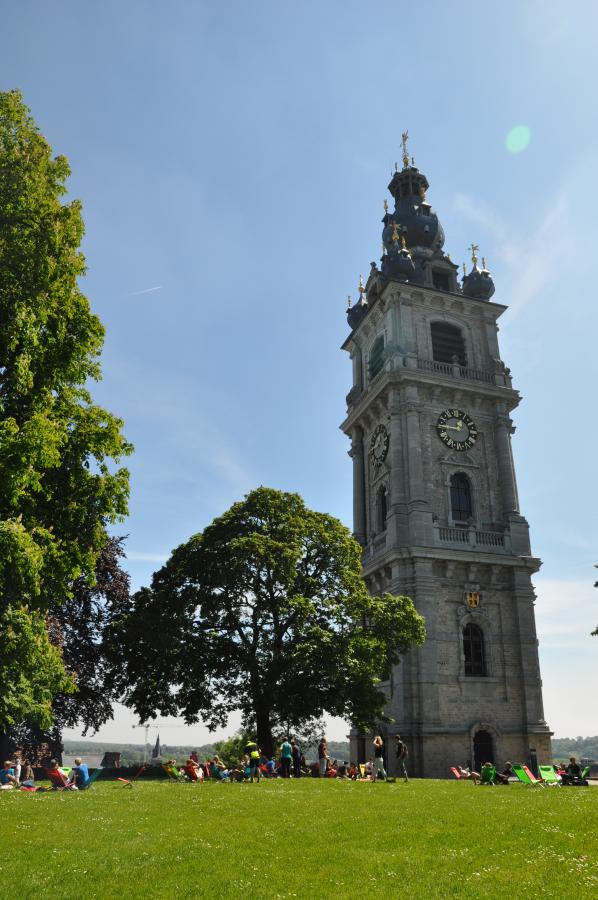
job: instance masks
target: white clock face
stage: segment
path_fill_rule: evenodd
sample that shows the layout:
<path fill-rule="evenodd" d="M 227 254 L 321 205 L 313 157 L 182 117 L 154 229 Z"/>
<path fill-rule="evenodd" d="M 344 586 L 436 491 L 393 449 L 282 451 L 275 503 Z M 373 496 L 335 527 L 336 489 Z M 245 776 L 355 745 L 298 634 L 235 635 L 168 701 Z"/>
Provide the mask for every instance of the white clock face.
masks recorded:
<path fill-rule="evenodd" d="M 477 428 L 470 416 L 461 410 L 452 408 L 444 410 L 439 417 L 436 427 L 440 439 L 452 450 L 463 451 L 471 449 L 475 443 L 478 433 Z"/>
<path fill-rule="evenodd" d="M 387 454 L 389 443 L 389 436 L 385 426 L 381 424 L 374 431 L 370 443 L 370 451 L 374 464 L 377 466 L 381 465 Z"/>

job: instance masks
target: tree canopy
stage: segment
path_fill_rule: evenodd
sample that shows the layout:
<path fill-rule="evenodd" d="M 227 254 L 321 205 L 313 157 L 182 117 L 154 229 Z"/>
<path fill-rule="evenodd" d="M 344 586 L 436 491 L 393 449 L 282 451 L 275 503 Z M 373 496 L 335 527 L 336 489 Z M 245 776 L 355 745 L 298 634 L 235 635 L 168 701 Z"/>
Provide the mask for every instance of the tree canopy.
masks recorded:
<path fill-rule="evenodd" d="M 224 725 L 231 711 L 241 710 L 246 726 L 254 729 L 264 752 L 272 752 L 272 735 L 282 727 L 296 729 L 324 713 L 346 717 L 359 726 L 373 725 L 381 716 L 385 698 L 377 685 L 390 665 L 398 663 L 402 653 L 424 641 L 424 623 L 410 599 L 389 595 L 370 597 L 361 578 L 361 548 L 344 525 L 332 516 L 308 510 L 300 496 L 260 487 L 174 551 L 165 566 L 154 575 L 150 588 L 143 588 L 132 597 L 128 610 L 113 625 L 114 677 L 127 702 L 143 720 L 153 716 L 182 714 L 188 722 L 205 721 L 211 728 Z"/>
<path fill-rule="evenodd" d="M 73 584 L 80 577 L 93 580 L 96 560 L 107 538 L 106 528 L 127 512 L 128 471 L 112 465 L 132 450 L 121 433 L 122 421 L 92 402 L 88 381 L 100 378 L 99 358 L 104 331 L 77 282 L 86 269 L 79 245 L 84 232 L 80 202 L 63 200 L 70 171 L 66 157 L 53 155 L 17 91 L 0 94 L 0 632 L 16 615 L 21 617 L 25 631 L 37 636 L 23 658 L 22 678 L 10 687 L 14 693 L 11 717 L 0 718 L 0 730 L 12 723 L 22 696 L 22 715 L 47 722 L 40 706 L 28 696 L 42 671 L 53 669 L 56 657 L 40 634 L 46 610 L 70 596 Z"/>

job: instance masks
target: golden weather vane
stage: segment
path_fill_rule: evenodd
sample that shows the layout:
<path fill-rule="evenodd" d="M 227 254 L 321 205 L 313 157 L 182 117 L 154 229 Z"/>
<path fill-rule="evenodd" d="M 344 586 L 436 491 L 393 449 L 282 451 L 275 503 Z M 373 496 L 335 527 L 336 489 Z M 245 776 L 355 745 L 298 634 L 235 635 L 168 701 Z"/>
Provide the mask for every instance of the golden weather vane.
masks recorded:
<path fill-rule="evenodd" d="M 476 255 L 479 249 L 479 246 L 473 243 L 472 243 L 469 248 L 471 252 L 472 256 L 471 255 L 472 262 L 474 266 L 474 268 L 477 264 L 478 259 Z"/>
<path fill-rule="evenodd" d="M 401 139 L 403 155 L 402 160 L 403 158 L 403 165 L 406 169 L 409 165 L 409 157 L 407 147 L 407 143 L 409 135 L 408 131 L 402 132 L 402 141 Z"/>

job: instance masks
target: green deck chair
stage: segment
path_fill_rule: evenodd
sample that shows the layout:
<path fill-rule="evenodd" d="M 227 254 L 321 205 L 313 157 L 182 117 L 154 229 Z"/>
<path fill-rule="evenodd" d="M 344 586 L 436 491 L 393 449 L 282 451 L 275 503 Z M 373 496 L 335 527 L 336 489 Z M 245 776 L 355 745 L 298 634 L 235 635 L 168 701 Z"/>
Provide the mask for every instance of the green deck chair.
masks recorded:
<path fill-rule="evenodd" d="M 80 790 L 85 790 L 89 789 L 102 773 L 103 769 L 102 767 L 98 767 L 90 776 L 88 781 L 85 785 L 80 788 Z"/>
<path fill-rule="evenodd" d="M 496 768 L 492 765 L 483 765 L 481 771 L 481 785 L 495 785 L 495 780 Z"/>
<path fill-rule="evenodd" d="M 540 776 L 543 782 L 547 784 L 552 784 L 561 785 L 561 777 L 557 775 L 553 766 L 544 766 L 540 765 L 539 768 Z"/>
<path fill-rule="evenodd" d="M 186 781 L 185 777 L 180 775 L 179 771 L 173 765 L 163 764 L 162 767 L 170 779 L 175 781 L 180 782 Z"/>
<path fill-rule="evenodd" d="M 543 786 L 542 783 L 535 778 L 528 768 L 523 766 L 514 764 L 512 768 L 520 782 L 527 785 L 538 785 Z"/>
<path fill-rule="evenodd" d="M 582 780 L 586 780 L 589 776 L 591 768 L 591 766 L 586 766 L 582 771 L 581 776 L 580 776 Z"/>

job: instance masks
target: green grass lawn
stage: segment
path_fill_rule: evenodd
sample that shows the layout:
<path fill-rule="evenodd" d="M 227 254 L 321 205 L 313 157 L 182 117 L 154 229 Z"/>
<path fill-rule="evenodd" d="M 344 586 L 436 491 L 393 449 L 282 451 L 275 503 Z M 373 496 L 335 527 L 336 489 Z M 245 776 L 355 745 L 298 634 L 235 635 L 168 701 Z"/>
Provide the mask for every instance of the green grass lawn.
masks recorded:
<path fill-rule="evenodd" d="M 598 894 L 598 788 L 475 787 L 470 783 L 419 781 L 375 784 L 307 779 L 299 781 L 265 781 L 258 785 L 214 784 L 198 785 L 140 781 L 132 790 L 113 782 L 97 782 L 89 792 L 33 794 L 0 792 L 0 898 L 172 898 L 221 897 L 266 898 L 289 897 L 320 898 L 407 897 L 596 898 Z"/>

